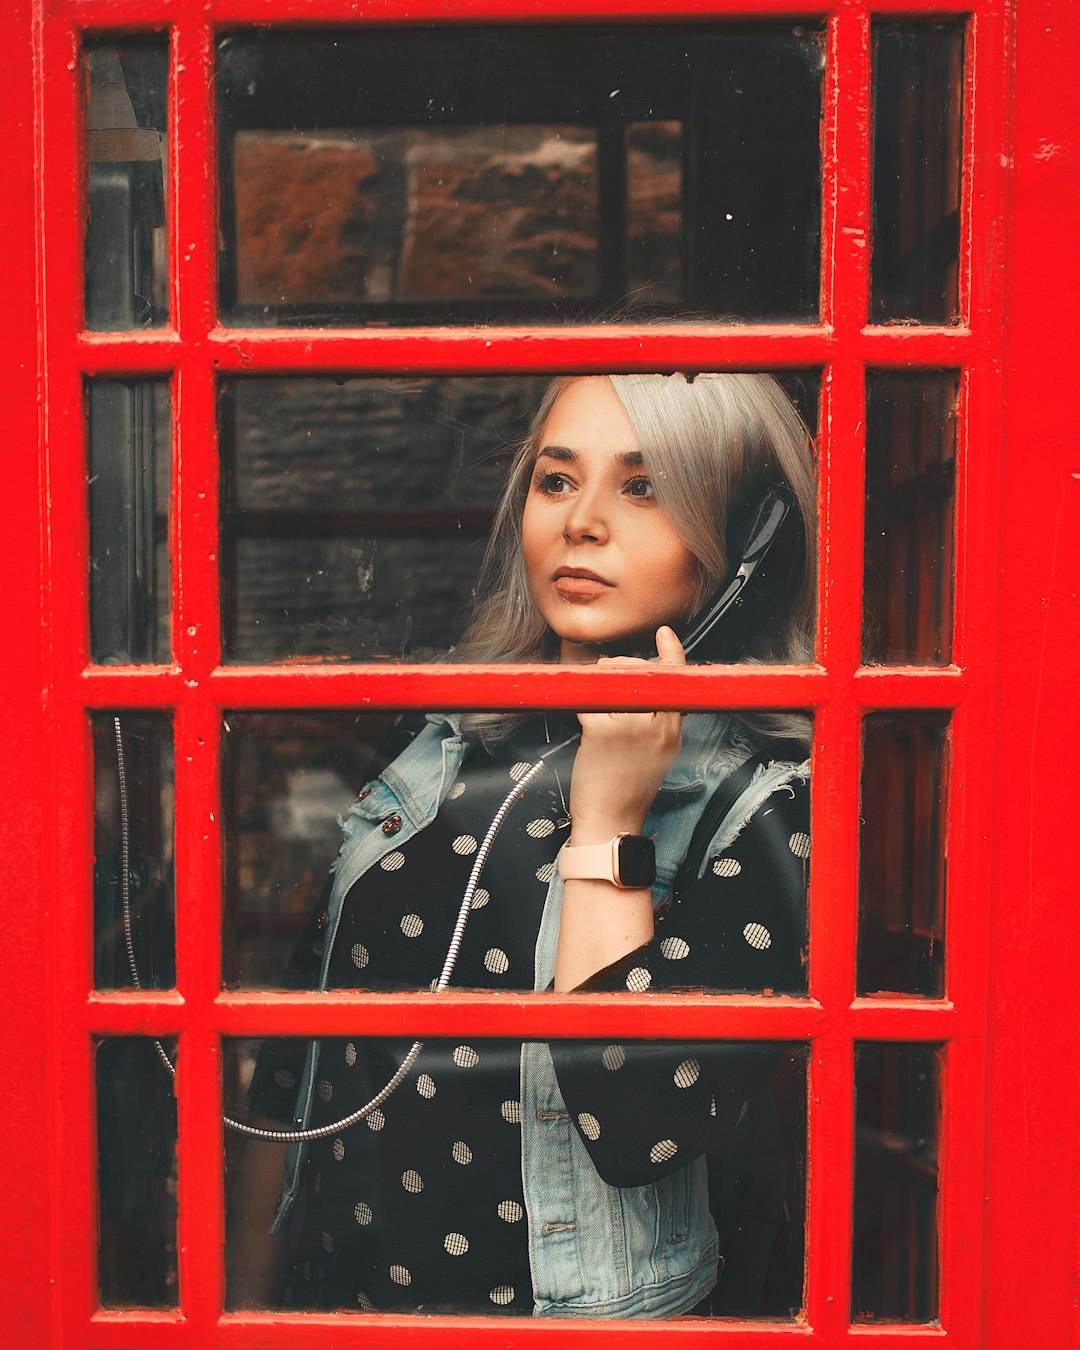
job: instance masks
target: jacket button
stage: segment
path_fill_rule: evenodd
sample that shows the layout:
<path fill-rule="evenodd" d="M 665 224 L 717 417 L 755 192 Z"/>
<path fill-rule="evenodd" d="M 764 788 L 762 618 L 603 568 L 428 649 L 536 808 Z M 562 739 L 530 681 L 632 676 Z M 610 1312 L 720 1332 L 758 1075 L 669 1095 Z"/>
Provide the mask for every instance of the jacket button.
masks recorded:
<path fill-rule="evenodd" d="M 384 834 L 389 836 L 397 833 L 401 827 L 401 817 L 395 814 L 384 820 L 381 827 Z"/>
<path fill-rule="evenodd" d="M 371 788 L 369 787 L 364 789 L 356 796 L 356 801 L 363 801 L 371 794 Z"/>

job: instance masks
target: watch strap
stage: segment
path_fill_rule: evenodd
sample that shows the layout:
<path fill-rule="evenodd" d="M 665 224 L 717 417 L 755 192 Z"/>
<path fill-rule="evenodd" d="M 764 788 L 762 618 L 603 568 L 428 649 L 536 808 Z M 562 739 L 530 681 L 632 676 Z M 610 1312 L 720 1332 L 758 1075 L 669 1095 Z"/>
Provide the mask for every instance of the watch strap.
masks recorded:
<path fill-rule="evenodd" d="M 617 884 L 616 866 L 618 841 L 622 836 L 618 835 L 599 844 L 574 846 L 564 845 L 558 853 L 559 872 L 564 881 L 575 879 L 604 880 Z"/>

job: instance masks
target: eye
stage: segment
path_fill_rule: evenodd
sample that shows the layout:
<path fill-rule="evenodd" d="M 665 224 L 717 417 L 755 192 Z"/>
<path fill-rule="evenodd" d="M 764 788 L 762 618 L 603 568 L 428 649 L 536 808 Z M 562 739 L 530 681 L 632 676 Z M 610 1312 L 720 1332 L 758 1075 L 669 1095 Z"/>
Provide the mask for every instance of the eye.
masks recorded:
<path fill-rule="evenodd" d="M 548 496 L 562 495 L 569 491 L 571 486 L 567 479 L 560 473 L 551 471 L 538 473 L 534 479 L 534 487 L 540 492 Z"/>
<path fill-rule="evenodd" d="M 625 486 L 624 490 L 629 496 L 641 499 L 649 499 L 654 497 L 654 490 L 650 478 L 643 476 L 638 476 L 629 480 Z"/>

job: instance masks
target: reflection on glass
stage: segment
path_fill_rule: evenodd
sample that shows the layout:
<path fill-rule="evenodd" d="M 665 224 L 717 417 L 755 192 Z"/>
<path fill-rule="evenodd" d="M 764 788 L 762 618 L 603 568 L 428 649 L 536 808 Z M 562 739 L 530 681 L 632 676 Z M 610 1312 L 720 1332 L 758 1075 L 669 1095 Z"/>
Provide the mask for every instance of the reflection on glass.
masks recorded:
<path fill-rule="evenodd" d="M 94 754 L 94 948 L 95 988 L 104 989 L 140 987 L 150 989 L 171 988 L 175 981 L 174 929 L 175 911 L 173 858 L 174 768 L 171 728 L 166 715 L 124 712 L 94 714 L 91 719 Z"/>
<path fill-rule="evenodd" d="M 495 302 L 593 293 L 597 272 L 597 146 L 595 132 L 575 125 L 488 127 L 483 126 L 405 127 L 394 130 L 238 132 L 233 146 L 238 238 L 237 291 L 248 304 L 273 306 L 281 299 L 283 263 L 290 289 L 312 303 L 332 306 L 354 299 L 360 305 L 490 299 Z M 292 199 L 297 210 L 317 195 L 321 210 L 299 223 L 282 197 L 282 177 L 297 191 Z M 494 208 L 530 189 L 536 196 L 532 211 Z M 398 229 L 391 225 L 395 187 L 400 197 Z"/>
<path fill-rule="evenodd" d="M 625 652 L 651 656 L 656 626 L 667 620 L 688 634 L 692 616 L 729 586 L 768 486 L 785 477 L 797 501 L 767 560 L 710 641 L 693 651 L 694 661 L 807 661 L 813 648 L 816 494 L 810 432 L 794 408 L 816 421 L 817 374 L 794 373 L 781 380 L 751 374 L 646 375 L 545 382 L 527 377 L 376 379 L 237 379 L 224 384 L 221 402 L 223 647 L 232 661 L 300 659 L 529 661 L 557 659 L 564 633 L 551 609 L 557 563 L 601 574 L 624 560 L 615 607 L 623 617 L 601 650 L 623 641 Z M 519 529 L 527 500 L 546 494 L 545 482 L 576 492 L 576 480 L 529 472 L 553 418 L 542 416 L 531 439 L 525 436 L 538 409 L 560 415 L 559 435 L 583 447 L 594 446 L 588 404 L 603 402 L 607 422 L 628 421 L 625 440 L 639 439 L 648 473 L 612 489 L 611 508 L 640 492 L 637 514 L 620 511 L 618 530 L 586 528 L 572 552 L 558 531 L 559 558 L 524 551 Z M 656 548 L 660 494 L 666 518 L 697 559 L 675 587 Z M 478 583 L 494 520 L 494 548 Z M 655 588 L 635 582 L 655 570 Z"/>
<path fill-rule="evenodd" d="M 852 1295 L 851 1314 L 854 1322 L 932 1322 L 938 1314 L 938 1150 L 941 1079 L 941 1051 L 933 1047 L 886 1044 L 863 1044 L 856 1048 L 856 1135 Z"/>
<path fill-rule="evenodd" d="M 860 826 L 860 916 L 857 981 L 859 994 L 901 993 L 937 998 L 944 996 L 947 791 L 948 787 L 948 717 L 937 713 L 877 713 L 864 718 Z"/>
<path fill-rule="evenodd" d="M 408 739 L 408 727 L 393 735 L 397 714 L 335 712 L 254 713 L 227 713 L 223 741 L 223 805 L 226 830 L 223 947 L 223 982 L 230 987 L 264 987 L 278 985 L 322 889 L 329 866 L 341 843 L 340 821 L 361 788 Z"/>
<path fill-rule="evenodd" d="M 822 38 L 817 30 L 778 24 L 722 29 L 420 29 L 331 34 L 263 31 L 228 35 L 218 46 L 222 220 L 221 295 L 230 322 L 278 324 L 557 322 L 632 317 L 628 297 L 676 314 L 689 308 L 738 319 L 814 319 L 818 306 Z"/>
<path fill-rule="evenodd" d="M 445 656 L 462 634 L 494 509 L 505 477 L 510 445 L 524 434 L 544 384 L 534 378 L 420 379 L 406 380 L 267 379 L 230 381 L 224 388 L 221 407 L 223 640 L 228 659 L 251 662 L 310 656 L 344 659 L 433 659 Z"/>
<path fill-rule="evenodd" d="M 954 372 L 875 372 L 867 376 L 866 507 L 863 660 L 868 663 L 929 665 L 949 662 L 951 656 L 954 549 L 956 422 L 958 378 Z"/>
<path fill-rule="evenodd" d="M 303 712 L 227 714 L 224 739 L 225 883 L 224 981 L 234 987 L 426 989 L 441 973 L 478 850 L 503 802 L 527 769 L 545 755 L 543 770 L 504 815 L 477 880 L 451 983 L 456 988 L 547 989 L 555 951 L 550 926 L 562 892 L 555 859 L 569 832 L 569 809 L 580 727 L 573 713 L 435 715 Z M 683 757 L 673 765 L 645 829 L 656 841 L 659 875 L 654 894 L 657 911 L 653 937 L 597 975 L 599 990 L 708 989 L 804 993 L 809 836 L 808 721 L 796 714 L 694 714 L 685 717 Z M 703 771 L 714 788 L 708 815 L 701 795 L 679 809 L 678 785 Z M 345 847 L 332 875 L 327 871 L 342 842 L 340 820 L 345 819 Z M 769 776 L 769 792 L 751 779 L 758 768 Z M 459 766 L 459 723 L 469 747 Z"/>
<path fill-rule="evenodd" d="M 958 271 L 964 29 L 962 23 L 906 23 L 882 22 L 873 24 L 873 172 L 871 290 L 871 322 L 955 323 L 959 318 Z"/>
<path fill-rule="evenodd" d="M 98 664 L 163 662 L 169 659 L 169 606 L 168 529 L 170 462 L 170 413 L 168 385 L 163 381 L 129 382 L 96 379 L 87 382 L 88 401 L 90 553 L 90 635 L 92 660 Z"/>
<path fill-rule="evenodd" d="M 680 1314 L 793 1317 L 802 1305 L 806 1159 L 806 1049 L 773 1043 L 561 1041 L 548 1044 L 476 1039 L 428 1041 L 396 1090 L 366 1117 L 307 1145 L 298 1169 L 299 1200 L 272 1243 L 264 1235 L 284 1180 L 284 1145 L 227 1136 L 228 1306 L 530 1316 L 535 1312 L 603 1317 Z M 365 1106 L 399 1068 L 411 1043 L 356 1037 L 318 1041 L 310 1095 L 303 1086 L 306 1041 L 229 1042 L 226 1055 L 226 1113 L 270 1128 L 291 1128 L 295 1112 L 315 1128 L 342 1121 Z M 546 1241 L 543 1265 L 530 1270 L 529 1230 Z M 718 1279 L 714 1224 L 722 1258 Z"/>
<path fill-rule="evenodd" d="M 627 290 L 637 301 L 659 305 L 677 305 L 683 298 L 684 229 L 684 188 L 683 171 L 685 148 L 684 123 L 674 120 L 666 122 L 644 121 L 631 123 L 626 130 L 626 187 L 627 203 L 626 270 Z"/>
<path fill-rule="evenodd" d="M 177 1157 L 177 1122 L 172 1080 L 161 1056 L 165 1055 L 175 1064 L 175 1043 L 135 1037 L 101 1039 L 96 1050 L 99 1235 L 99 1296 L 102 1307 L 174 1307 L 178 1302 L 176 1219 Z"/>
<path fill-rule="evenodd" d="M 165 202 L 167 47 L 165 41 L 89 43 L 84 57 L 84 86 L 86 97 L 86 155 L 89 173 L 86 248 L 86 323 L 89 330 L 122 330 L 162 324 L 168 320 Z"/>

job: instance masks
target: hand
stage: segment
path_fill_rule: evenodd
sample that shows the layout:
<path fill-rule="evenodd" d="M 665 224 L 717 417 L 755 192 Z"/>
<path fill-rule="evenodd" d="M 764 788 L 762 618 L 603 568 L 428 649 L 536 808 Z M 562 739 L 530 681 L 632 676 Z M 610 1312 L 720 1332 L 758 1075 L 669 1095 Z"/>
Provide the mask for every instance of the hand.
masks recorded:
<path fill-rule="evenodd" d="M 570 790 L 571 844 L 579 845 L 602 842 L 619 832 L 640 833 L 658 789 L 682 746 L 682 712 L 596 712 L 577 715 L 582 728 L 581 744 L 575 760 Z M 656 636 L 659 664 L 686 665 L 685 653 L 675 632 L 667 626 L 658 629 Z M 601 657 L 599 663 L 624 666 L 650 664 L 639 657 Z"/>

